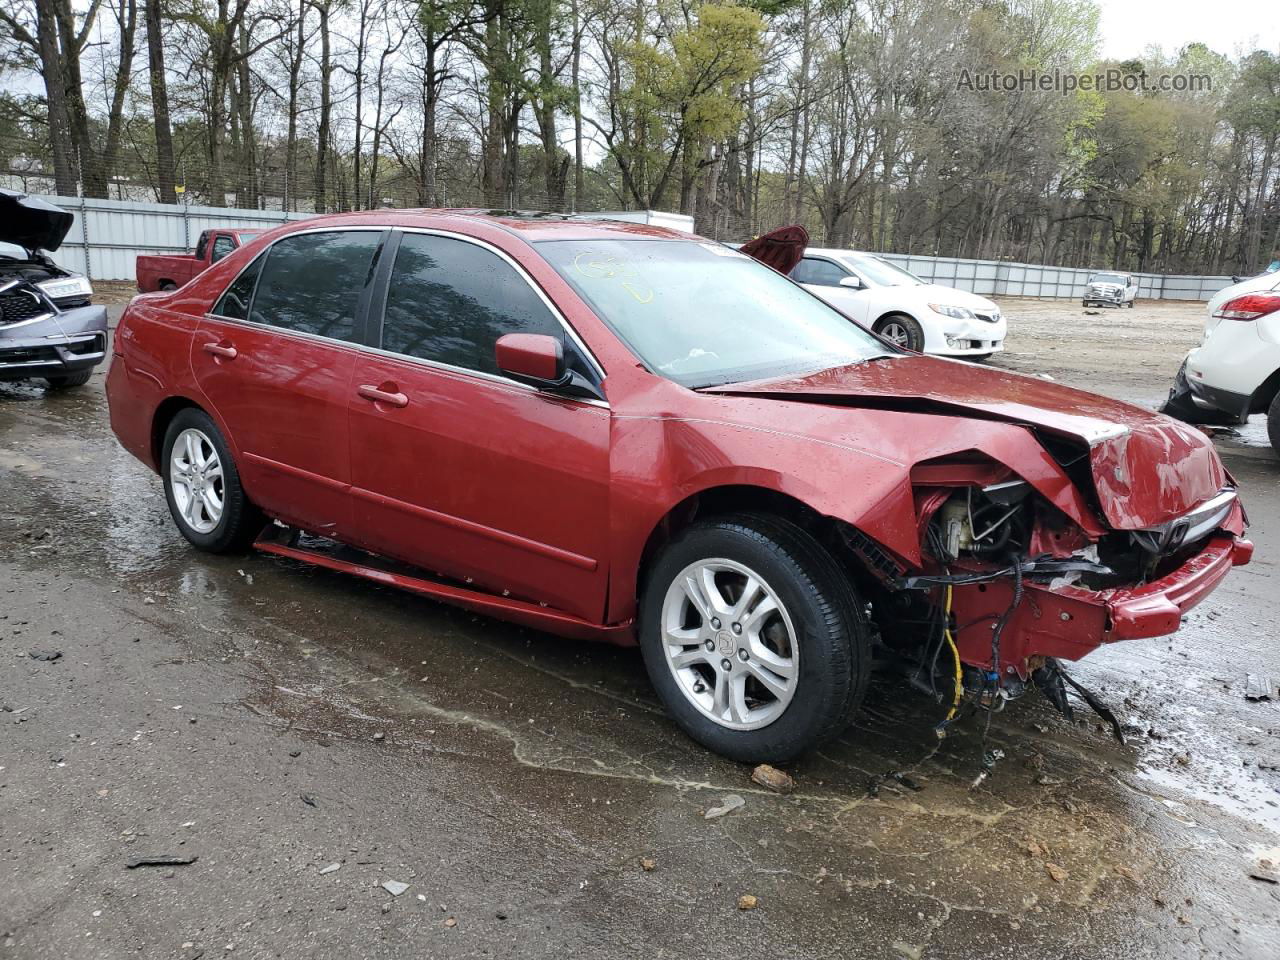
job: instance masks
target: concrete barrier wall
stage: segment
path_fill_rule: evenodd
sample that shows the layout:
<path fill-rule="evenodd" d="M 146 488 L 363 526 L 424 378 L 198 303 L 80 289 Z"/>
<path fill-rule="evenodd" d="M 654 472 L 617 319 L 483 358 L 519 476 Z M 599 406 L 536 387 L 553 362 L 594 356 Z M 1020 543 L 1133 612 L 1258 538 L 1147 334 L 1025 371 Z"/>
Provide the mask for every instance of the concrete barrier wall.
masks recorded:
<path fill-rule="evenodd" d="M 265 210 L 218 208 L 125 201 L 45 196 L 46 200 L 72 212 L 77 220 L 54 259 L 66 268 L 85 273 L 93 280 L 134 280 L 137 254 L 190 252 L 202 230 L 220 227 L 269 228 L 290 220 L 307 218 L 310 214 Z M 1006 262 L 884 253 L 884 257 L 925 280 L 986 295 L 1079 299 L 1093 270 Z M 1231 282 L 1230 277 L 1186 276 L 1138 274 L 1140 299 L 1206 300 Z"/>

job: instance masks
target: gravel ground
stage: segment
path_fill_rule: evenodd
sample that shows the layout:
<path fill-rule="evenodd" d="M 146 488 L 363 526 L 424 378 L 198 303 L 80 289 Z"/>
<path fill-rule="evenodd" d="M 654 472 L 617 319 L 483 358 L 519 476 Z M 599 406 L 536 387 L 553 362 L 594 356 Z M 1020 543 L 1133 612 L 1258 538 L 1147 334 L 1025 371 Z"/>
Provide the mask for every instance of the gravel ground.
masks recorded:
<path fill-rule="evenodd" d="M 0 917 L 0 958 L 471 957 L 944 958 L 1276 958 L 1280 894 L 1262 860 L 1280 861 L 1280 703 L 1245 700 L 1246 673 L 1280 675 L 1275 546 L 1280 539 L 1280 462 L 1245 430 L 1217 441 L 1247 500 L 1258 550 L 1170 639 L 1126 642 L 1096 653 L 1073 672 L 1112 702 L 1133 733 L 1121 748 L 1090 715 L 1070 724 L 1032 695 L 993 718 L 989 740 L 1005 757 L 978 787 L 980 727 L 965 724 L 939 746 L 931 731 L 939 706 L 888 677 L 875 681 L 857 723 L 838 741 L 791 767 L 798 791 L 784 798 L 753 785 L 749 770 L 713 756 L 679 736 L 655 701 L 635 652 L 556 640 L 342 576 L 261 555 L 217 558 L 192 552 L 171 525 L 157 479 L 123 453 L 109 433 L 100 374 L 85 389 L 52 395 L 30 384 L 0 385 Z M 1159 304 L 1089 316 L 1075 304 L 1009 300 L 1010 350 L 992 363 L 1154 405 L 1200 327 L 1201 305 Z M 889 780 L 872 797 L 867 783 L 892 770 L 907 771 L 919 791 Z M 129 861 L 160 855 L 195 860 L 185 865 L 128 867 Z M 703 815 L 732 793 L 745 805 L 716 820 Z M 738 909 L 741 894 L 758 897 L 757 909 Z"/>

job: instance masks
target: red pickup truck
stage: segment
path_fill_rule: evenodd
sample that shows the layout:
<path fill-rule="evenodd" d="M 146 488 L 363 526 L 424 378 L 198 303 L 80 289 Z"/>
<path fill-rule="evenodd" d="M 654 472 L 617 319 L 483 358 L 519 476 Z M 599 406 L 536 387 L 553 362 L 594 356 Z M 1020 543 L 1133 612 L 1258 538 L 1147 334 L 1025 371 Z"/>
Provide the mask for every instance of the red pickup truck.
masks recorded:
<path fill-rule="evenodd" d="M 252 241 L 262 231 L 235 229 L 215 229 L 202 232 L 198 240 L 194 254 L 139 255 L 136 261 L 137 288 L 140 293 L 176 289 L 239 247 Z"/>

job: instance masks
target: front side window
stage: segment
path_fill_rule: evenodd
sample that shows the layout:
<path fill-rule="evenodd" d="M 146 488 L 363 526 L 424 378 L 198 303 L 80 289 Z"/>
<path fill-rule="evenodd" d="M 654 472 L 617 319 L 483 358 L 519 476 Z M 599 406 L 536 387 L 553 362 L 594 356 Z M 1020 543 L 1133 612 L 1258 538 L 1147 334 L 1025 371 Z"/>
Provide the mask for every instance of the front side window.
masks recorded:
<path fill-rule="evenodd" d="M 844 269 L 829 261 L 819 258 L 807 257 L 802 259 L 790 276 L 799 283 L 815 285 L 832 286 L 838 286 L 843 278 L 849 274 Z"/>
<path fill-rule="evenodd" d="M 798 285 L 755 260 L 724 247 L 687 240 L 612 239 L 593 241 L 545 241 L 535 244 L 538 251 L 651 370 L 685 386 L 697 387 L 816 371 L 892 355 L 893 350 Z"/>
<path fill-rule="evenodd" d="M 220 235 L 215 238 L 212 251 L 211 262 L 215 263 L 229 254 L 235 249 L 235 244 L 231 237 L 224 235 Z"/>
<path fill-rule="evenodd" d="M 574 346 L 565 340 L 562 325 L 526 280 L 509 263 L 487 249 L 462 240 L 426 234 L 405 234 L 402 238 L 390 278 L 383 324 L 382 349 L 404 355 L 498 376 L 494 344 L 503 334 L 516 333 L 551 335 L 563 340 L 567 364 L 574 365 Z"/>
<path fill-rule="evenodd" d="M 266 254 L 249 317 L 253 322 L 338 340 L 354 340 L 357 315 L 361 297 L 373 273 L 375 257 L 384 235 L 377 231 L 332 231 L 291 235 L 277 241 Z"/>

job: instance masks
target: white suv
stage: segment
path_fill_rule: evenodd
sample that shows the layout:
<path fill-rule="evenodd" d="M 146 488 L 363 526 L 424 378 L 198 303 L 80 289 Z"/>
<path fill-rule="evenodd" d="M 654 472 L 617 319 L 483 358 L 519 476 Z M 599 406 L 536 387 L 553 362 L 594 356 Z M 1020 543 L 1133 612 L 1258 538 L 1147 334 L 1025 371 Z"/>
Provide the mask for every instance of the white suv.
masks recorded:
<path fill-rule="evenodd" d="M 1193 422 L 1245 423 L 1250 414 L 1266 412 L 1268 421 L 1270 443 L 1280 452 L 1280 277 L 1266 273 L 1226 288 L 1209 301 L 1206 326 L 1201 345 L 1188 353 L 1163 411 Z"/>

